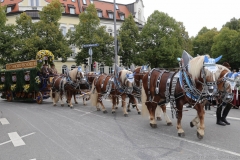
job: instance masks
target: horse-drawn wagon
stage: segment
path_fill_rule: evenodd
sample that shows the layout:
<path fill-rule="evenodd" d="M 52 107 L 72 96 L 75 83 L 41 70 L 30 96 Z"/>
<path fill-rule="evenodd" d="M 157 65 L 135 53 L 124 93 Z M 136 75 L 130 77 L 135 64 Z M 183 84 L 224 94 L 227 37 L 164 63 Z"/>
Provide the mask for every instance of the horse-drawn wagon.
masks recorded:
<path fill-rule="evenodd" d="M 11 101 L 16 100 L 31 101 L 35 101 L 39 104 L 41 104 L 43 100 L 49 98 L 49 93 L 51 88 L 50 83 L 51 76 L 44 76 L 41 72 L 40 70 L 43 64 L 52 64 L 54 59 L 54 56 L 50 51 L 46 50 L 42 50 L 38 52 L 36 56 L 36 60 L 23 61 L 19 62 L 6 64 L 6 69 L 1 71 L 0 72 L 1 77 L 0 86 L 1 98 L 6 100 L 10 102 Z"/>

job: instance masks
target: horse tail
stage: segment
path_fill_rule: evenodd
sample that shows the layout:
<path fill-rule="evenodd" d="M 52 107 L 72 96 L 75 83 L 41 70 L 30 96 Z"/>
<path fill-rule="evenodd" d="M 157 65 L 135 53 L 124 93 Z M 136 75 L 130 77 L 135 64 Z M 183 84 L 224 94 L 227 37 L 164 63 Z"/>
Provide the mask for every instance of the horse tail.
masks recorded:
<path fill-rule="evenodd" d="M 147 96 L 143 86 L 142 84 L 142 88 L 141 93 L 143 94 L 141 94 L 142 108 L 142 112 L 141 112 L 144 117 L 147 116 L 149 116 L 149 112 L 145 103 L 147 100 Z"/>
<path fill-rule="evenodd" d="M 98 98 L 98 93 L 96 88 L 94 84 L 95 79 L 92 84 L 91 92 L 90 97 L 91 102 L 92 106 L 96 107 L 97 106 Z"/>

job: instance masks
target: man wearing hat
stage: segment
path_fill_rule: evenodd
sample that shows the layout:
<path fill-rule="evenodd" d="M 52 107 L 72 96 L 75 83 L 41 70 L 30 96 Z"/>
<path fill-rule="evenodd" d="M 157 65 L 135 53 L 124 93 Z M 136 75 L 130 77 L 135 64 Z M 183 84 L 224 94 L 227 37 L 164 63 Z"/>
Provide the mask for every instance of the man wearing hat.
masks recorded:
<path fill-rule="evenodd" d="M 51 75 L 58 75 L 57 69 L 56 69 L 54 64 L 51 64 L 51 68 L 48 69 L 50 70 L 48 70 Z"/>
<path fill-rule="evenodd" d="M 49 74 L 48 68 L 48 64 L 44 64 L 41 70 L 41 72 L 43 76 L 43 77 L 47 77 Z"/>

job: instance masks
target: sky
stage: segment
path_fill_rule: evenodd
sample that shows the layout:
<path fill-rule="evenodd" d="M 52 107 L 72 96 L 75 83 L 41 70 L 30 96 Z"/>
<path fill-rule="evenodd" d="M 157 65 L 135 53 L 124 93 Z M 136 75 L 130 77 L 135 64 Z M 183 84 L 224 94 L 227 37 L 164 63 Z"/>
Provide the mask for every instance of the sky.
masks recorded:
<path fill-rule="evenodd" d="M 225 23 L 230 21 L 234 17 L 238 19 L 240 18 L 240 0 L 143 0 L 145 20 L 147 21 L 148 16 L 149 16 L 156 10 L 166 13 L 171 17 L 172 17 L 177 21 L 183 22 L 184 26 L 190 37 L 192 36 L 196 36 L 201 29 L 205 26 L 209 29 L 216 28 L 220 30 Z M 137 0 L 116 0 L 116 3 L 127 4 L 135 2 Z M 115 0 L 103 0 L 106 1 L 112 2 Z"/>

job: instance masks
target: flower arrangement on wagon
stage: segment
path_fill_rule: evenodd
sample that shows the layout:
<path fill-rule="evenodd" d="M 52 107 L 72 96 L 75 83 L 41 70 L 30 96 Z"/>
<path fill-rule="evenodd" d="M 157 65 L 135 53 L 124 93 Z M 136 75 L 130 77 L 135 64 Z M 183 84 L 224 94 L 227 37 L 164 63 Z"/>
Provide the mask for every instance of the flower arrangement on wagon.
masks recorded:
<path fill-rule="evenodd" d="M 16 84 L 12 84 L 10 88 L 11 88 L 11 91 L 15 91 L 16 87 Z"/>
<path fill-rule="evenodd" d="M 24 86 L 23 84 L 23 90 L 24 88 L 23 92 L 28 92 L 30 87 L 30 85 L 29 84 L 25 84 Z"/>
<path fill-rule="evenodd" d="M 39 50 L 41 51 L 37 52 L 36 59 L 38 61 L 37 68 L 40 69 L 44 63 L 45 61 L 45 64 L 49 64 L 52 65 L 54 60 L 54 55 L 48 50 Z"/>
<path fill-rule="evenodd" d="M 5 87 L 5 85 L 3 84 L 0 85 L 0 90 L 3 90 Z"/>
<path fill-rule="evenodd" d="M 35 83 L 40 84 L 41 82 L 40 78 L 38 77 L 40 76 L 36 76 L 35 79 Z"/>

